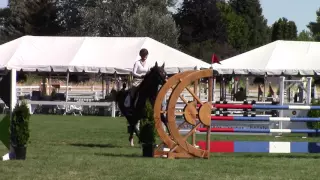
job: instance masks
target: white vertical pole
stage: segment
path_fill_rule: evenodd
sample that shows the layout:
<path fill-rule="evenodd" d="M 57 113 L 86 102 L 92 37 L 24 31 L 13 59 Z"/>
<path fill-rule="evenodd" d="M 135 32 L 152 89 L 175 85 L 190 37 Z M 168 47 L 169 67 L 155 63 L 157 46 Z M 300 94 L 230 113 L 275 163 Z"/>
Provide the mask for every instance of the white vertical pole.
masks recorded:
<path fill-rule="evenodd" d="M 318 99 L 317 90 L 316 86 L 313 87 L 314 93 L 314 98 L 317 99 Z"/>
<path fill-rule="evenodd" d="M 11 88 L 10 107 L 10 116 L 11 116 L 17 102 L 17 98 L 16 85 L 16 69 L 12 69 L 11 72 L 11 85 L 10 83 Z"/>
<path fill-rule="evenodd" d="M 11 73 L 11 78 L 10 89 L 11 93 L 10 102 L 10 121 L 12 118 L 12 114 L 14 109 L 17 102 L 17 98 L 16 83 L 16 69 L 12 69 L 10 73 Z M 14 153 L 14 151 L 11 146 L 10 144 L 10 146 L 9 153 L 4 156 L 3 159 L 4 160 L 9 160 L 10 158 L 10 154 L 13 153 Z M 9 138 L 11 138 L 10 136 Z"/>
<path fill-rule="evenodd" d="M 246 85 L 245 83 L 246 91 L 246 96 L 249 97 L 249 91 L 250 93 L 249 88 L 249 79 L 250 78 L 246 77 Z M 248 99 L 247 97 L 246 99 Z"/>
<path fill-rule="evenodd" d="M 68 97 L 69 93 L 69 72 L 67 72 L 66 87 L 66 100 L 64 101 L 68 102 L 68 101 L 69 95 Z M 65 111 L 64 115 L 69 111 L 69 107 L 67 104 L 65 107 Z"/>
<path fill-rule="evenodd" d="M 267 75 L 265 75 L 264 78 L 264 85 L 263 96 L 262 101 L 265 102 L 266 100 L 266 86 L 267 82 L 266 84 L 267 79 Z"/>
<path fill-rule="evenodd" d="M 104 93 L 106 92 L 105 89 L 105 76 L 106 75 L 102 74 L 102 97 L 103 95 L 102 99 L 105 99 L 106 94 Z"/>
<path fill-rule="evenodd" d="M 116 111 L 116 105 L 115 101 L 112 101 L 112 105 L 111 116 L 114 117 L 115 117 Z M 114 78 L 115 82 L 114 80 L 115 83 L 113 87 L 114 89 L 116 85 L 117 87 L 117 75 L 115 71 L 114 76 Z M 119 91 L 119 89 L 116 90 Z"/>
<path fill-rule="evenodd" d="M 307 84 L 306 91 L 307 89 L 306 95 L 307 93 L 306 98 L 306 104 L 309 105 L 311 104 L 311 91 L 312 93 L 311 89 L 312 81 L 312 77 L 307 77 Z"/>
<path fill-rule="evenodd" d="M 283 105 L 284 103 L 284 85 L 285 77 L 283 76 L 282 75 L 279 79 L 279 86 L 280 84 L 279 89 L 280 87 L 279 96 L 279 105 Z M 283 110 L 280 110 L 279 114 L 281 118 L 282 116 L 283 118 Z M 282 129 L 282 123 L 281 121 L 277 123 L 279 123 L 279 129 Z"/>
<path fill-rule="evenodd" d="M 213 97 L 212 95 L 213 99 L 212 100 L 214 104 L 216 101 L 216 96 L 215 92 L 216 88 L 216 77 L 214 77 L 213 80 L 213 91 L 212 89 L 213 93 Z"/>
<path fill-rule="evenodd" d="M 112 101 L 112 117 L 115 117 L 116 112 L 116 108 L 115 101 Z"/>
<path fill-rule="evenodd" d="M 69 86 L 69 71 L 67 74 L 66 87 L 66 102 L 68 102 L 69 89 L 68 84 Z"/>

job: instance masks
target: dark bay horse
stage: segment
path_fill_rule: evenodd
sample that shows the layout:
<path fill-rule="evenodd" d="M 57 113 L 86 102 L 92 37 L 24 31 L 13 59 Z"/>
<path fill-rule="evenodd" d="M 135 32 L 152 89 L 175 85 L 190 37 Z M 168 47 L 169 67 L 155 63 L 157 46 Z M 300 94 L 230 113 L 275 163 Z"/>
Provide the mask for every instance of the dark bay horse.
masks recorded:
<path fill-rule="evenodd" d="M 116 93 L 116 102 L 121 112 L 126 118 L 128 122 L 129 126 L 129 134 L 130 132 L 129 141 L 133 147 L 133 134 L 135 133 L 140 140 L 139 133 L 137 127 L 136 127 L 140 119 L 142 119 L 144 115 L 146 101 L 149 100 L 152 106 L 154 106 L 155 100 L 159 90 L 159 86 L 164 84 L 166 80 L 166 73 L 164 69 L 164 64 L 160 67 L 156 62 L 154 67 L 150 68 L 150 70 L 145 76 L 143 80 L 139 86 L 138 86 L 136 91 L 134 95 L 131 99 L 131 103 L 130 107 L 125 107 L 124 103 L 126 98 L 129 94 L 131 89 L 127 90 L 122 90 Z"/>

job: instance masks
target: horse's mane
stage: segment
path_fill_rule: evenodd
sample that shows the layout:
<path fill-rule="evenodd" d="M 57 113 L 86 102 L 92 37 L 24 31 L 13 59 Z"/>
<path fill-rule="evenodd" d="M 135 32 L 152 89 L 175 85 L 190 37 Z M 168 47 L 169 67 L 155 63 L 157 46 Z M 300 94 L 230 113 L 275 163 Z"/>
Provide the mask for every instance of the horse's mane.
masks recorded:
<path fill-rule="evenodd" d="M 142 87 L 147 81 L 148 79 L 149 81 L 149 78 L 152 74 L 154 72 L 155 68 L 160 68 L 158 67 L 154 66 L 149 69 L 151 70 L 147 72 L 142 82 L 139 84 L 138 88 L 139 90 L 141 86 Z"/>

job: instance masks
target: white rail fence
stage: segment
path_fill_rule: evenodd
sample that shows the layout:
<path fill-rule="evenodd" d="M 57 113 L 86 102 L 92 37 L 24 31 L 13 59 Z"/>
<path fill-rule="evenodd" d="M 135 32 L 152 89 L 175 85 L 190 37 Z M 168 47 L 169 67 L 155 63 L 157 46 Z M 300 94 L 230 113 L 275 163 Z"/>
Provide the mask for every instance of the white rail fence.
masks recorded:
<path fill-rule="evenodd" d="M 59 109 L 64 109 L 66 113 L 73 110 L 80 111 L 85 106 L 89 107 L 94 106 L 100 107 L 104 107 L 111 112 L 111 116 L 115 118 L 116 112 L 118 109 L 114 102 L 91 102 L 93 101 L 97 101 L 104 98 L 103 96 L 104 94 L 101 86 L 69 86 L 68 97 L 68 101 L 73 100 L 73 102 L 49 101 L 28 101 L 33 110 L 37 106 L 43 106 L 50 105 L 55 106 Z M 39 86 L 17 86 L 17 96 L 31 95 L 33 91 L 39 91 Z M 257 100 L 258 90 L 249 90 L 248 96 L 249 96 L 248 100 Z M 198 95 L 202 101 L 207 101 L 207 92 L 202 88 Z M 192 101 L 194 99 L 189 92 L 185 90 L 181 95 L 188 101 Z M 60 86 L 58 93 L 62 93 L 66 94 L 67 86 Z M 218 88 L 215 92 L 215 97 L 218 101 L 220 97 L 220 91 Z M 231 100 L 231 94 L 227 92 L 227 99 Z M 171 92 L 168 91 L 167 98 L 169 97 Z M 179 99 L 178 104 L 183 103 Z"/>
<path fill-rule="evenodd" d="M 73 99 L 77 100 L 90 101 L 102 99 L 104 98 L 103 95 L 104 94 L 101 87 L 82 86 L 80 87 L 74 86 L 76 87 L 69 87 L 68 95 L 69 99 Z M 31 95 L 32 91 L 37 91 L 39 90 L 39 86 L 18 86 L 17 89 L 17 96 L 30 95 Z M 249 98 L 249 100 L 257 100 L 257 96 L 258 92 L 257 90 L 250 90 L 248 94 Z M 220 97 L 220 90 L 218 89 L 216 90 L 215 91 L 215 96 L 218 100 Z M 66 93 L 66 86 L 61 86 L 60 90 L 58 91 L 61 93 Z M 200 97 L 206 97 L 206 92 L 205 94 L 203 89 L 201 92 Z M 186 97 L 191 96 L 187 91 L 184 91 L 183 94 Z M 227 92 L 227 99 L 231 99 L 231 94 Z M 172 92 L 168 92 L 169 95 Z"/>

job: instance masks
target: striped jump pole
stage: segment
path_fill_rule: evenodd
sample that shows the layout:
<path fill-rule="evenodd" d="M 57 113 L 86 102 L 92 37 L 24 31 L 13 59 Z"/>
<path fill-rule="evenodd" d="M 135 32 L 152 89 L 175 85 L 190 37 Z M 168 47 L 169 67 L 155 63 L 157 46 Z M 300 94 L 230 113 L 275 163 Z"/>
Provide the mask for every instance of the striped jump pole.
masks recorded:
<path fill-rule="evenodd" d="M 300 117 L 255 117 L 225 116 L 211 116 L 211 120 L 216 121 L 277 121 L 298 122 L 319 122 L 320 118 Z M 228 132 L 249 133 L 319 133 L 320 131 L 319 129 L 256 129 L 252 128 L 248 129 L 236 128 L 211 128 L 211 132 Z M 207 128 L 198 128 L 197 131 L 201 132 L 205 132 Z"/>
<path fill-rule="evenodd" d="M 320 129 L 265 129 L 249 128 L 245 129 L 239 128 L 211 128 L 211 132 L 224 132 L 247 133 L 319 133 L 320 131 Z M 198 128 L 197 131 L 200 132 L 206 132 L 207 130 L 207 128 Z"/>
<path fill-rule="evenodd" d="M 274 110 L 320 110 L 320 106 L 316 106 L 300 105 L 269 105 L 251 104 L 213 104 L 213 107 L 219 109 L 255 109 Z M 198 104 L 198 108 L 199 107 L 202 105 Z"/>
<path fill-rule="evenodd" d="M 211 120 L 216 121 L 272 121 L 278 121 L 295 122 L 319 122 L 320 120 L 320 118 L 302 117 L 269 117 L 265 116 L 253 117 L 232 116 L 211 116 Z"/>
<path fill-rule="evenodd" d="M 216 108 L 229 109 L 259 109 L 276 110 L 320 110 L 320 106 L 316 106 L 300 105 L 266 105 L 252 104 L 254 105 L 248 104 L 215 104 L 212 106 Z"/>
<path fill-rule="evenodd" d="M 211 141 L 210 144 L 210 152 L 213 153 L 320 153 L 320 143 L 314 142 L 285 142 L 253 141 Z M 200 141 L 196 144 L 203 150 L 206 146 L 206 142 L 204 141 Z"/>
<path fill-rule="evenodd" d="M 254 100 L 250 102 L 246 101 L 228 101 L 230 102 L 226 101 L 216 101 L 212 103 L 219 104 L 271 104 L 274 102 L 270 101 L 254 101 Z"/>

